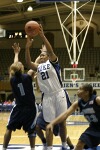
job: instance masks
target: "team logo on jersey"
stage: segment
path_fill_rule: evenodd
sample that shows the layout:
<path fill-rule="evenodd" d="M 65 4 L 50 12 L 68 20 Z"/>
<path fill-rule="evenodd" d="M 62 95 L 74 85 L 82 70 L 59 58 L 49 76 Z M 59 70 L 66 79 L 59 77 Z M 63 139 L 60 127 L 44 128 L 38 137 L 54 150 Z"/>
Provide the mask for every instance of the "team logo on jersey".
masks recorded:
<path fill-rule="evenodd" d="M 90 105 L 93 104 L 93 100 L 92 99 L 89 103 Z"/>
<path fill-rule="evenodd" d="M 84 115 L 89 114 L 94 114 L 95 112 L 93 108 L 86 108 L 82 110 L 82 111 Z"/>

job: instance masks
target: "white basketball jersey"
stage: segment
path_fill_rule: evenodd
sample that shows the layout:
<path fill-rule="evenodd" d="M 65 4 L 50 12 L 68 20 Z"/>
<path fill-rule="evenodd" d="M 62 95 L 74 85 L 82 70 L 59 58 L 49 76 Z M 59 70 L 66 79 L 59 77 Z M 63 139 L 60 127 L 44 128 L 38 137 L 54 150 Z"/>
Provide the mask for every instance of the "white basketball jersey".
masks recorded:
<path fill-rule="evenodd" d="M 59 63 L 58 62 L 54 63 L 53 63 L 48 60 L 49 61 L 44 62 L 46 63 L 39 64 L 37 71 L 37 77 L 39 86 L 41 91 L 45 94 L 49 94 L 58 90 L 62 88 L 62 83 L 60 73 L 61 70 L 60 69 Z"/>

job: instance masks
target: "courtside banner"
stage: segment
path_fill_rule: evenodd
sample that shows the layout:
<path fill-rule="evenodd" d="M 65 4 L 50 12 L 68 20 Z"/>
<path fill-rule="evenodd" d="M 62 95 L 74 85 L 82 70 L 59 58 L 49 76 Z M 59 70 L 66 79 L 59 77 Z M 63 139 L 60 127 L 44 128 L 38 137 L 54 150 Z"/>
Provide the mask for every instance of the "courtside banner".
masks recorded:
<path fill-rule="evenodd" d="M 78 82 L 76 81 L 75 83 L 71 82 L 63 82 L 63 88 L 66 89 L 78 89 L 82 84 L 86 84 L 87 83 L 92 85 L 94 89 L 100 89 L 100 82 Z M 36 89 L 36 85 L 34 81 L 33 84 L 34 89 Z"/>

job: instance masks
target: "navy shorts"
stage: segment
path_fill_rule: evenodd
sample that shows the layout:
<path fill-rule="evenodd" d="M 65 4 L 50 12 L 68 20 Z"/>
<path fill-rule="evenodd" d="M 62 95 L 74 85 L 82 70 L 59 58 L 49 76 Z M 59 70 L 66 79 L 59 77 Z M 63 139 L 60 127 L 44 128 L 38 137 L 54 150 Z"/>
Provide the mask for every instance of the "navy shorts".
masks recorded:
<path fill-rule="evenodd" d="M 96 130 L 96 128 L 90 127 L 89 127 L 85 130 L 84 134 L 83 132 L 82 134 L 79 139 L 79 140 L 83 141 L 86 145 L 85 144 L 85 148 L 90 148 L 97 147 L 100 143 L 100 131 Z"/>
<path fill-rule="evenodd" d="M 12 109 L 7 126 L 8 129 L 11 130 L 16 131 L 14 130 L 23 128 L 24 131 L 29 133 L 29 134 L 33 133 L 34 130 L 36 125 L 36 107 L 34 106 L 35 107 L 31 107 L 25 106 L 27 107 L 23 106 L 25 107 L 17 106 L 17 105 Z"/>
<path fill-rule="evenodd" d="M 46 130 L 46 126 L 48 123 L 44 120 L 43 116 L 43 112 L 40 112 L 40 113 L 37 119 L 37 123 L 36 123 L 41 129 L 45 131 Z M 59 125 L 55 125 L 54 127 L 53 134 L 56 136 L 60 135 L 59 134 Z"/>

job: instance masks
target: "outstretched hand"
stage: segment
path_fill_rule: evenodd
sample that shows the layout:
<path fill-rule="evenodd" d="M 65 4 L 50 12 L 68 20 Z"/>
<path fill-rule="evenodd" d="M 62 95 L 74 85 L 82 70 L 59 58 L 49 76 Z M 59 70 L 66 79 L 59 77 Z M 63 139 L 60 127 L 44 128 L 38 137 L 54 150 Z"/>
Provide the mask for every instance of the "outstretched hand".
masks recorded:
<path fill-rule="evenodd" d="M 40 23 L 39 34 L 41 37 L 44 36 L 44 33 L 42 25 Z"/>
<path fill-rule="evenodd" d="M 47 51 L 46 46 L 44 45 L 42 45 L 42 48 L 40 50 L 41 52 L 46 51 Z"/>
<path fill-rule="evenodd" d="M 19 45 L 19 42 L 18 44 L 16 43 L 14 43 L 14 45 L 12 47 L 14 51 L 14 53 L 18 53 L 18 55 L 21 49 Z"/>
<path fill-rule="evenodd" d="M 27 39 L 26 47 L 29 48 L 31 47 L 34 40 L 28 36 Z"/>

